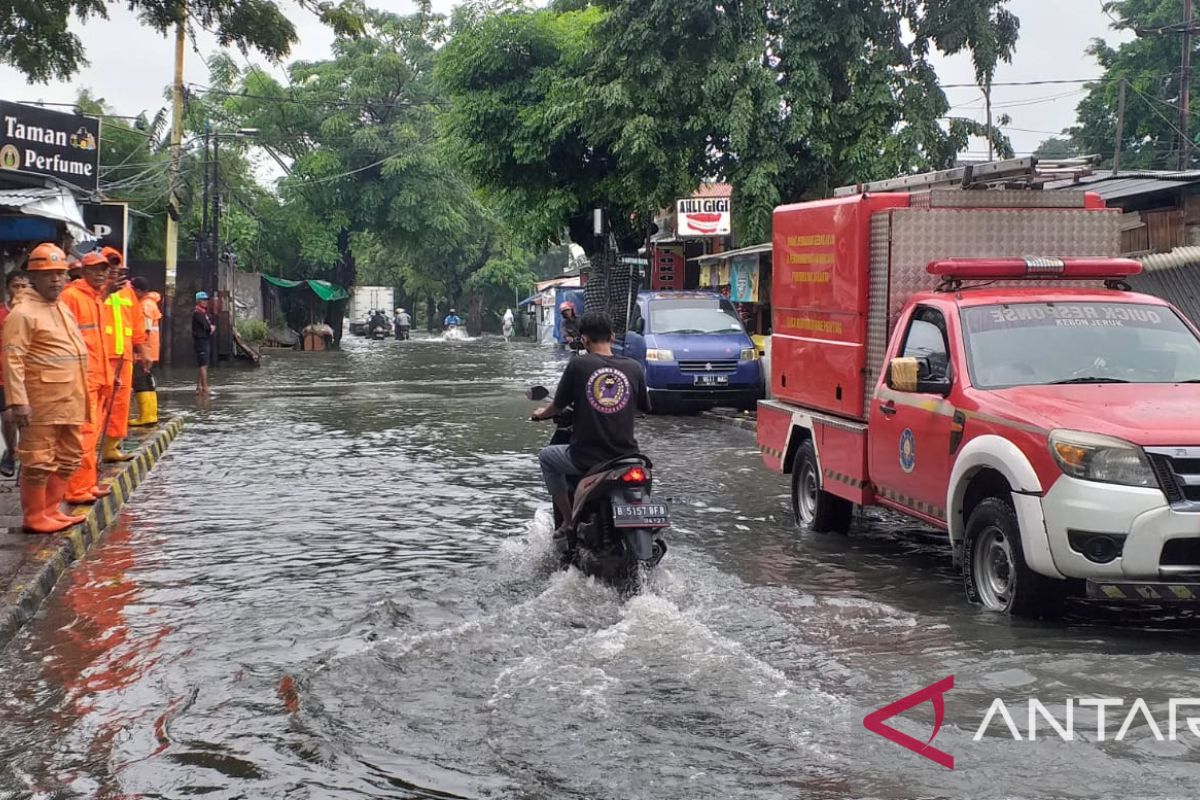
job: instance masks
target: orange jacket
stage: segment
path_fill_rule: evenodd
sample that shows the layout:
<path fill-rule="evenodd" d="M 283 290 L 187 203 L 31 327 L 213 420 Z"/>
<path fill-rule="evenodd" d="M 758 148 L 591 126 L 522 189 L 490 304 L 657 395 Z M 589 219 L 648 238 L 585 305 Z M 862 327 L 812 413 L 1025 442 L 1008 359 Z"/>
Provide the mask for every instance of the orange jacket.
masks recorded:
<path fill-rule="evenodd" d="M 84 279 L 77 279 L 69 284 L 61 294 L 60 301 L 69 308 L 78 323 L 80 331 L 88 352 L 88 383 L 90 391 L 113 385 L 113 374 L 108 355 L 110 346 L 104 333 L 105 319 L 103 304 L 99 291 L 95 290 Z"/>
<path fill-rule="evenodd" d="M 104 331 L 107 341 L 109 359 L 118 359 L 123 357 L 127 360 L 133 360 L 133 348 L 144 344 L 147 336 L 140 302 L 131 288 L 127 286 L 103 300 L 104 320 Z M 117 322 L 117 309 L 119 309 L 119 322 Z"/>
<path fill-rule="evenodd" d="M 5 386 L 7 406 L 27 405 L 32 407 L 32 423 L 43 425 L 77 425 L 89 421 L 89 405 L 87 398 L 87 350 L 74 317 L 66 306 L 58 301 L 47 301 L 33 289 L 23 289 L 20 294 L 20 302 L 12 309 L 3 326 Z"/>
<path fill-rule="evenodd" d="M 158 305 L 162 297 L 159 293 L 150 291 L 140 300 L 147 334 L 145 352 L 148 358 L 154 362 L 158 362 L 160 355 L 160 320 L 164 317 Z"/>

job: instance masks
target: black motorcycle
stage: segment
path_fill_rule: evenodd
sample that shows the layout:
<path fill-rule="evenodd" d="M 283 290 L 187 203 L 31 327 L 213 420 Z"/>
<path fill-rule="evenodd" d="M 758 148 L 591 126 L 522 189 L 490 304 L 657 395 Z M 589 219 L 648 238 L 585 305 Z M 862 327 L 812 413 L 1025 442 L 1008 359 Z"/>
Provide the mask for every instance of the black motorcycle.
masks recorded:
<path fill-rule="evenodd" d="M 586 575 L 597 577 L 627 593 L 637 593 L 648 572 L 658 565 L 668 549 L 659 532 L 669 526 L 669 509 L 666 503 L 652 501 L 652 462 L 644 454 L 637 454 L 615 459 L 596 466 L 584 475 L 572 477 L 569 482 L 573 514 L 574 540 L 560 543 L 561 566 L 565 569 L 573 565 Z M 567 409 L 554 417 L 556 428 L 549 444 L 570 444 L 574 411 Z M 544 400 L 550 393 L 545 387 L 537 386 L 526 394 L 532 400 Z M 556 529 L 562 526 L 563 521 L 556 507 L 554 515 Z"/>
<path fill-rule="evenodd" d="M 390 321 L 381 318 L 377 318 L 371 322 L 369 333 L 370 338 L 377 340 L 387 339 L 391 338 L 393 330 Z"/>

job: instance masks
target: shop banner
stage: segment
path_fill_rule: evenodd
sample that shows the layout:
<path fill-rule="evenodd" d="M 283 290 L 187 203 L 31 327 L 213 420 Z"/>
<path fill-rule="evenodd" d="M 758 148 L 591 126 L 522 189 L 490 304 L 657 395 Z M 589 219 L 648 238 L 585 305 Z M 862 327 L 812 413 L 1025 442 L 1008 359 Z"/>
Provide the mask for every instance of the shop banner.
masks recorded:
<path fill-rule="evenodd" d="M 100 124 L 98 119 L 4 101 L 0 101 L 0 170 L 5 170 L 52 177 L 89 194 L 98 190 Z"/>
<path fill-rule="evenodd" d="M 95 248 L 110 246 L 121 252 L 124 259 L 128 263 L 128 204 L 123 202 L 108 202 L 104 203 L 88 203 L 81 205 L 84 220 L 88 227 L 99 238 Z"/>
<path fill-rule="evenodd" d="M 732 230 L 731 201 L 727 198 L 685 198 L 677 201 L 677 212 L 676 235 L 680 238 L 716 236 L 729 236 Z"/>
<path fill-rule="evenodd" d="M 744 303 L 757 303 L 759 299 L 759 264 L 757 255 L 733 257 L 730 269 L 730 297 L 733 302 Z"/>

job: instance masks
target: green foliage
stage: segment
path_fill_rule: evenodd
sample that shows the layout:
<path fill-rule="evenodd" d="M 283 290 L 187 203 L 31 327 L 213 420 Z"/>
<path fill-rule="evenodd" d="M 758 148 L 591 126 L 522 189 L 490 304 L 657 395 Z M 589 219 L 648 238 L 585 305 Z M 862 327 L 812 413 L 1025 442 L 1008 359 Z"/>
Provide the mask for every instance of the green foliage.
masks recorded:
<path fill-rule="evenodd" d="M 1103 77 L 1088 86 L 1088 94 L 1077 107 L 1077 125 L 1066 131 L 1079 152 L 1102 154 L 1108 164 L 1114 152 L 1120 84 L 1126 82 L 1126 103 L 1121 164 L 1123 169 L 1174 169 L 1180 165 L 1180 137 L 1178 131 L 1180 86 L 1181 38 L 1178 33 L 1160 31 L 1137 37 L 1114 48 L 1101 39 L 1094 40 L 1087 51 L 1104 69 Z M 1113 0 L 1104 3 L 1105 10 L 1114 18 L 1113 28 L 1126 30 L 1155 29 L 1178 24 L 1182 21 L 1182 6 L 1179 0 Z M 1197 162 L 1196 144 L 1189 142 L 1186 164 L 1193 167 Z"/>
<path fill-rule="evenodd" d="M 455 158 L 531 241 L 557 240 L 562 227 L 599 205 L 634 236 L 650 213 L 712 178 L 728 180 L 735 188 L 735 223 L 743 241 L 765 239 L 772 209 L 781 201 L 823 194 L 834 185 L 948 166 L 973 136 L 989 136 L 1002 156 L 1012 151 L 1001 133 L 965 119 L 946 119 L 950 108 L 929 59 L 931 52 L 970 52 L 980 83 L 988 83 L 998 63 L 1010 59 L 1019 25 L 1002 0 L 867 0 L 851 4 L 814 0 L 749 0 L 720 4 L 708 0 L 600 0 L 594 3 L 558 2 L 548 8 L 462 13 L 438 63 L 437 78 L 452 102 L 442 121 Z"/>
<path fill-rule="evenodd" d="M 0 12 L 0 63 L 11 64 L 33 81 L 67 80 L 88 63 L 80 40 L 68 27 L 74 18 L 84 22 L 96 18 L 107 18 L 109 7 L 125 6 L 138 13 L 143 23 L 165 35 L 176 27 L 181 0 L 29 0 L 6 5 Z M 286 56 L 297 39 L 297 31 L 288 14 L 291 10 L 272 0 L 187 0 L 187 26 L 191 36 L 201 29 L 215 33 L 221 47 L 236 47 L 244 52 L 253 49 L 275 62 Z M 315 15 L 340 35 L 356 35 L 361 32 L 363 7 L 359 0 L 346 0 L 336 3 L 325 0 L 295 0 L 294 4 Z"/>
<path fill-rule="evenodd" d="M 247 320 L 237 320 L 235 327 L 238 334 L 242 339 L 248 343 L 253 344 L 265 341 L 269 335 L 269 329 L 267 323 L 261 320 L 253 319 Z"/>
<path fill-rule="evenodd" d="M 1049 160 L 1069 158 L 1077 156 L 1078 152 L 1073 142 L 1069 139 L 1057 137 L 1050 137 L 1041 142 L 1033 153 L 1036 157 Z"/>

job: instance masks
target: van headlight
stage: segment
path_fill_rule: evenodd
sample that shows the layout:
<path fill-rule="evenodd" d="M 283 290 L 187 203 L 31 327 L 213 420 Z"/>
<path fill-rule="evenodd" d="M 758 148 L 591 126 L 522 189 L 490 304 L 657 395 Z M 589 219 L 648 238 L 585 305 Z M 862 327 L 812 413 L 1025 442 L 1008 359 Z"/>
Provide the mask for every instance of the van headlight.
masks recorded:
<path fill-rule="evenodd" d="M 1158 483 L 1146 455 L 1140 447 L 1124 440 L 1098 434 L 1066 430 L 1056 430 L 1050 433 L 1049 442 L 1050 450 L 1059 467 L 1066 475 L 1084 480 L 1139 487 L 1157 487 Z"/>
<path fill-rule="evenodd" d="M 752 348 L 745 348 L 741 350 L 740 361 L 753 361 L 758 360 L 759 356 L 758 352 L 756 348 L 750 347 Z"/>
<path fill-rule="evenodd" d="M 645 358 L 648 361 L 671 362 L 676 360 L 672 350 L 658 349 L 647 349 Z"/>

